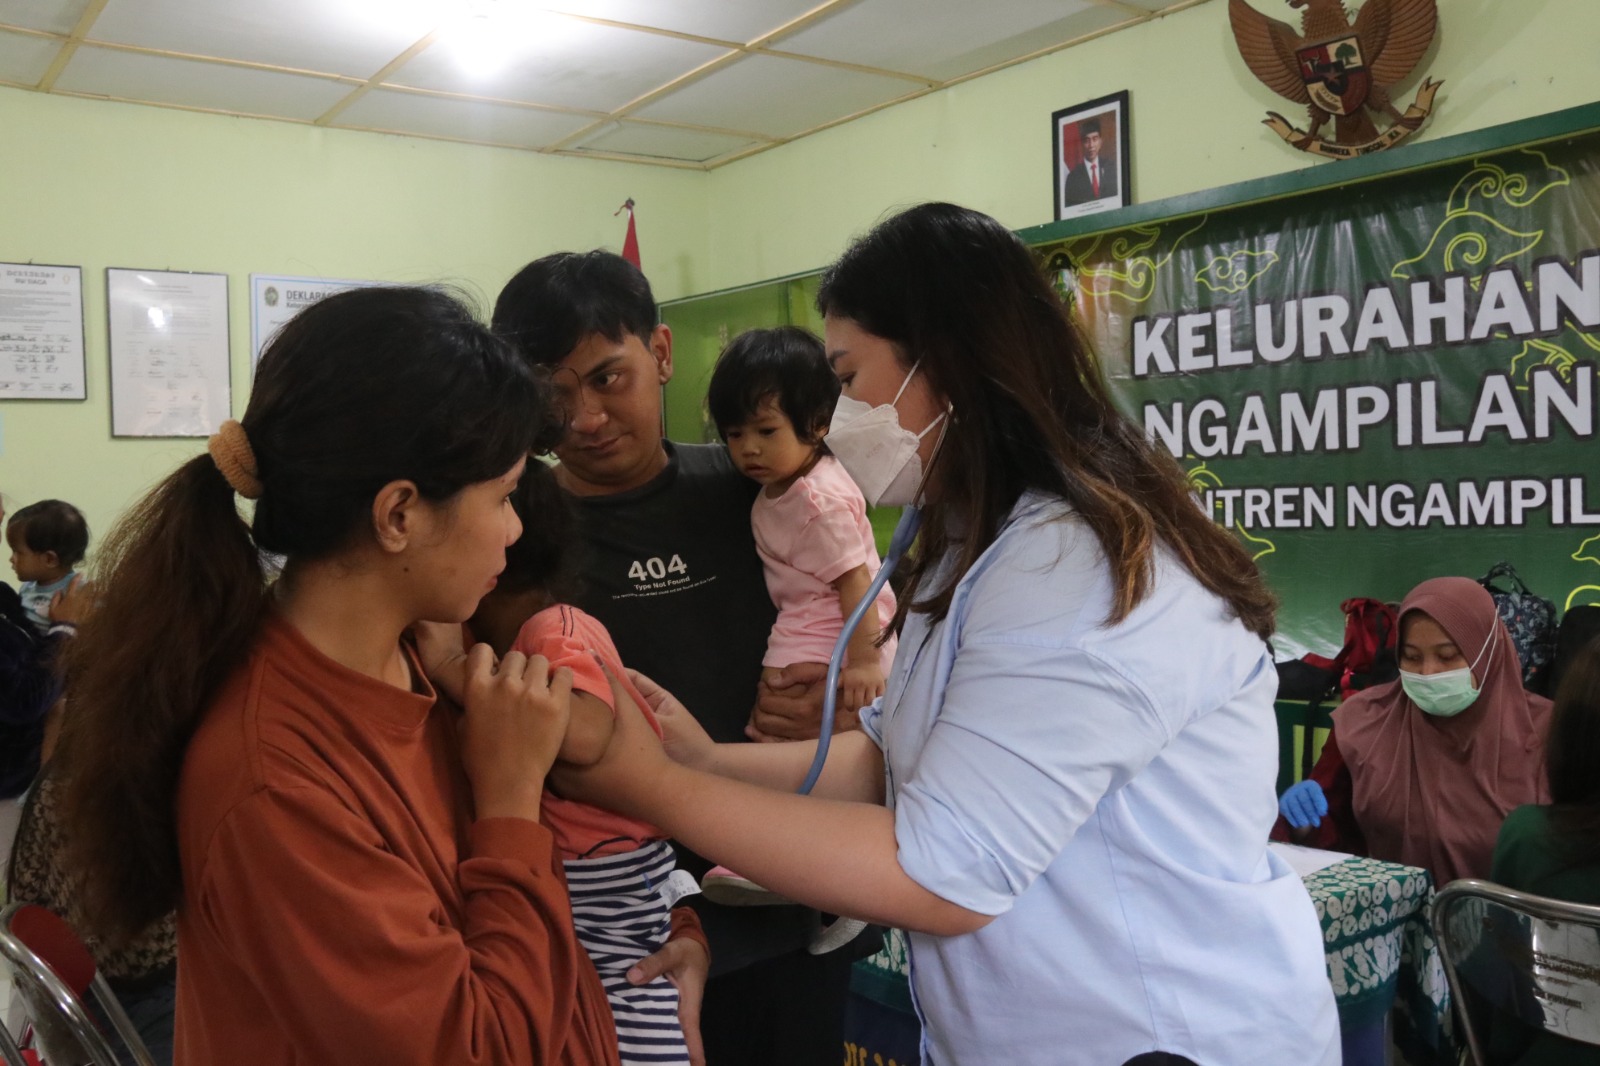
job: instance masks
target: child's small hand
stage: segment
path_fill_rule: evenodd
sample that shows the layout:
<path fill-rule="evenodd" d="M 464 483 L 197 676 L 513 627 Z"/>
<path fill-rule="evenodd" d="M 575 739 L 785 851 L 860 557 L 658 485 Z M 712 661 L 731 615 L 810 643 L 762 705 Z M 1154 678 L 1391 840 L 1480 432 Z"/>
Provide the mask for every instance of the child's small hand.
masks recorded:
<path fill-rule="evenodd" d="M 885 677 L 878 662 L 874 661 L 863 665 L 848 665 L 840 671 L 840 707 L 855 711 L 867 706 L 884 693 L 886 686 Z"/>

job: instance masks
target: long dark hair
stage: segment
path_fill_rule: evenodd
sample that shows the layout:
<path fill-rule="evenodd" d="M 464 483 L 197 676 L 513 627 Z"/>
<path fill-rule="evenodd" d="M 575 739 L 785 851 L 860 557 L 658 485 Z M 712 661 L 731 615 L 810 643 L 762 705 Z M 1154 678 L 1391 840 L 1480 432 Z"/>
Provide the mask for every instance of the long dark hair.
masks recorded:
<path fill-rule="evenodd" d="M 1600 860 L 1600 777 L 1595 768 L 1600 765 L 1600 637 L 1596 637 L 1581 649 L 1566 670 L 1554 701 L 1546 750 L 1546 766 L 1551 801 L 1551 821 L 1563 846 L 1564 857 L 1572 866 Z"/>
<path fill-rule="evenodd" d="M 234 492 L 208 454 L 191 459 L 129 511 L 103 544 L 99 558 L 99 606 L 70 647 L 66 666 L 70 705 L 61 735 L 64 819 L 72 829 L 67 862 L 79 880 L 89 930 L 114 945 L 125 941 L 176 906 L 182 884 L 175 825 L 175 789 L 186 746 L 212 694 L 248 652 L 265 612 L 263 551 L 303 561 L 332 555 L 360 538 L 375 492 L 392 480 L 411 479 L 429 500 L 446 501 L 466 486 L 502 475 L 529 451 L 539 430 L 553 419 L 547 398 L 522 359 L 455 298 L 435 289 L 367 288 L 334 295 L 301 312 L 275 337 L 261 359 L 243 421 L 263 489 L 248 528 L 237 511 Z"/>
<path fill-rule="evenodd" d="M 911 567 L 897 625 L 909 609 L 944 618 L 957 580 L 991 544 L 1023 491 L 1033 489 L 1065 499 L 1096 536 L 1112 571 L 1116 592 L 1107 624 L 1122 621 L 1150 592 L 1157 544 L 1165 544 L 1202 585 L 1224 599 L 1248 629 L 1264 638 L 1272 633 L 1275 603 L 1251 558 L 1232 536 L 1212 523 L 1197 504 L 1178 465 L 1114 407 L 1100 371 L 1066 309 L 1023 243 L 990 217 L 954 205 L 930 202 L 893 216 L 856 241 L 825 274 L 816 303 L 824 315 L 851 319 L 868 332 L 891 342 L 906 368 L 916 362 L 935 392 L 954 401 L 951 424 L 932 468 L 920 548 Z M 923 588 L 936 562 L 953 550 L 956 562 L 938 588 Z"/>

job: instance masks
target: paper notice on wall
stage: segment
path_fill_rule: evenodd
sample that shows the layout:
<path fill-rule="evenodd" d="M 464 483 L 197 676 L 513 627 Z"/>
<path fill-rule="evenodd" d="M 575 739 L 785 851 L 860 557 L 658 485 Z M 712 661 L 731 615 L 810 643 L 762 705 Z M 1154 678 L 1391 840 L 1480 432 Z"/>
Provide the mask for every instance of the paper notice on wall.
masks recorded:
<path fill-rule="evenodd" d="M 212 435 L 231 414 L 227 275 L 113 268 L 107 270 L 113 435 L 120 437 L 195 437 Z"/>
<path fill-rule="evenodd" d="M 0 400 L 29 399 L 81 400 L 86 397 L 82 280 L 80 267 L 0 263 Z"/>
<path fill-rule="evenodd" d="M 301 311 L 328 296 L 347 289 L 379 285 L 381 282 L 258 274 L 251 274 L 252 344 L 251 370 L 253 374 L 265 347 L 282 327 Z"/>

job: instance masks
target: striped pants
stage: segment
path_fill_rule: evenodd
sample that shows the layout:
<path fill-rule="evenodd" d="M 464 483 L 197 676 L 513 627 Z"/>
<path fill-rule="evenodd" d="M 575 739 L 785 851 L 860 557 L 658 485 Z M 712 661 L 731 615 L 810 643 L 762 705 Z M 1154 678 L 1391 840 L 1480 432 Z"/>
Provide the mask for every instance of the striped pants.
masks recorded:
<path fill-rule="evenodd" d="M 654 841 L 632 851 L 593 858 L 568 860 L 564 863 L 578 939 L 598 969 L 615 1021 L 623 1064 L 670 1064 L 688 1066 L 688 1054 L 678 1017 L 678 989 L 664 976 L 640 987 L 626 981 L 627 969 L 665 944 L 670 927 L 670 906 L 658 889 L 675 867 L 675 857 L 667 841 Z"/>

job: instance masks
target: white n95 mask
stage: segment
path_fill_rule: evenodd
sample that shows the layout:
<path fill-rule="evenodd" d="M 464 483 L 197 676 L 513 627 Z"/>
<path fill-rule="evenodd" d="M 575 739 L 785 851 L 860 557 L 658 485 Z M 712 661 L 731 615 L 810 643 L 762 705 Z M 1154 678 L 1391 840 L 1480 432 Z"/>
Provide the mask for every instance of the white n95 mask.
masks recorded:
<path fill-rule="evenodd" d="M 903 506 L 913 504 L 922 479 L 922 463 L 917 449 L 921 439 L 944 421 L 948 412 L 942 413 L 918 434 L 901 427 L 895 406 L 918 367 L 914 365 L 890 404 L 873 406 L 843 395 L 838 399 L 826 438 L 828 448 L 859 487 L 870 506 Z"/>

